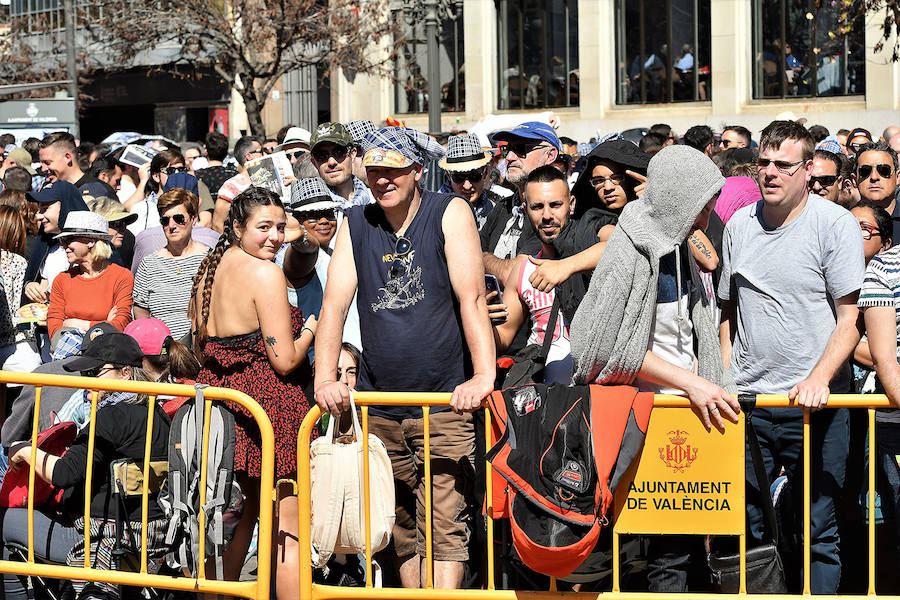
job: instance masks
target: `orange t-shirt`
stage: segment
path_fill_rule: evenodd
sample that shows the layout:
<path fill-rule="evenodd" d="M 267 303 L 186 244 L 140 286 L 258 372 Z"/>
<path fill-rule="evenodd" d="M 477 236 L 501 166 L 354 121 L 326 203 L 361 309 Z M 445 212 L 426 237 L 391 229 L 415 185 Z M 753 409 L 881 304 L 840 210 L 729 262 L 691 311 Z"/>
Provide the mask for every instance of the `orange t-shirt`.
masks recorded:
<path fill-rule="evenodd" d="M 89 320 L 92 326 L 99 322 L 108 321 L 121 331 L 130 322 L 133 302 L 132 293 L 135 279 L 129 270 L 111 263 L 99 276 L 90 279 L 79 276 L 80 270 L 76 267 L 57 276 L 53 283 L 47 319 L 47 327 L 51 337 L 61 328 L 65 319 L 74 318 Z M 113 319 L 108 319 L 110 310 L 116 306 L 116 313 Z"/>

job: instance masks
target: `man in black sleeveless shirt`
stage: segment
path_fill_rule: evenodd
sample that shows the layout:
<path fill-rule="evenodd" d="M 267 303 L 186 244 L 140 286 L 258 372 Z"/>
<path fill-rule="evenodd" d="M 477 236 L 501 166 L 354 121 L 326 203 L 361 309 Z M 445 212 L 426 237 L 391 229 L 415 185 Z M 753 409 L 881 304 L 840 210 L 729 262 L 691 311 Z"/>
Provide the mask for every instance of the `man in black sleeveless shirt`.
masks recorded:
<path fill-rule="evenodd" d="M 451 411 L 432 407 L 430 419 L 432 468 L 434 588 L 458 588 L 463 578 L 463 563 L 468 559 L 469 520 L 472 510 L 474 432 L 471 413 L 492 390 L 495 376 L 494 347 L 485 298 L 484 275 L 478 233 L 468 202 L 457 196 L 421 191 L 422 166 L 443 156 L 443 149 L 430 137 L 408 128 L 389 127 L 366 135 L 363 162 L 376 204 L 354 207 L 347 212 L 347 226 L 340 229 L 331 263 L 318 327 L 315 396 L 320 407 L 335 415 L 350 407 L 349 388 L 335 380 L 344 319 L 356 293 L 364 351 L 357 389 L 385 391 L 452 392 Z M 424 482 L 421 476 L 425 445 L 422 412 L 419 408 L 384 405 L 370 408 L 370 430 L 385 443 L 394 471 L 397 505 L 394 544 L 396 564 L 404 587 L 426 587 Z"/>

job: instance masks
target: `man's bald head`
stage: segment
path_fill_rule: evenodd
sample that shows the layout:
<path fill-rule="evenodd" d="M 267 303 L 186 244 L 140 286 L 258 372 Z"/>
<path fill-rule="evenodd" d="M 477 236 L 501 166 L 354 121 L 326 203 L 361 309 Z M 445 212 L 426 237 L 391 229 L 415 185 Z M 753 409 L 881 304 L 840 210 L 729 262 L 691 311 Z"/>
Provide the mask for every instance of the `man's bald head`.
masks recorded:
<path fill-rule="evenodd" d="M 882 134 L 882 140 L 889 142 L 891 138 L 900 132 L 900 126 L 891 125 L 884 130 Z"/>
<path fill-rule="evenodd" d="M 893 135 L 888 141 L 889 145 L 894 151 L 900 153 L 900 132 Z"/>

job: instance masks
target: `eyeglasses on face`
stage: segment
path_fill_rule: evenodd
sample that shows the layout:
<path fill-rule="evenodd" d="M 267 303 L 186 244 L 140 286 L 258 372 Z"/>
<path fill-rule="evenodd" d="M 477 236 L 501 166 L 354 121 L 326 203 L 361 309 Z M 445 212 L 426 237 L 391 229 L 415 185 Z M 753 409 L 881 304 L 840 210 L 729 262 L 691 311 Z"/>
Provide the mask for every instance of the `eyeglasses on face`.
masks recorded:
<path fill-rule="evenodd" d="M 171 175 L 183 172 L 187 172 L 187 167 L 183 166 L 166 166 L 160 170 L 167 175 Z"/>
<path fill-rule="evenodd" d="M 805 163 L 806 161 L 802 159 L 794 162 L 784 161 L 774 161 L 769 159 L 759 158 L 757 161 L 758 170 L 763 171 L 772 163 L 780 173 L 791 176 L 795 174 L 799 170 L 799 166 Z"/>
<path fill-rule="evenodd" d="M 870 225 L 865 223 L 860 223 L 861 232 L 864 240 L 870 240 L 874 236 L 881 236 L 881 230 Z"/>
<path fill-rule="evenodd" d="M 808 186 L 810 189 L 814 188 L 817 183 L 823 189 L 829 188 L 835 184 L 839 177 L 838 175 L 830 175 L 824 176 L 814 176 L 810 178 Z"/>
<path fill-rule="evenodd" d="M 127 228 L 127 223 L 123 220 L 113 221 L 109 222 L 109 227 L 118 231 L 123 230 Z"/>
<path fill-rule="evenodd" d="M 607 182 L 611 182 L 614 186 L 623 184 L 625 177 L 625 173 L 614 173 L 608 177 L 598 176 L 592 177 L 588 180 L 595 189 L 599 189 L 605 187 Z"/>
<path fill-rule="evenodd" d="M 292 152 L 287 152 L 287 156 L 296 160 L 303 158 L 309 152 L 304 149 L 299 149 Z"/>
<path fill-rule="evenodd" d="M 506 157 L 510 152 L 514 153 L 519 157 L 523 157 L 537 149 L 546 148 L 551 147 L 541 143 L 537 143 L 518 142 L 514 143 L 508 143 L 501 148 L 501 156 Z"/>
<path fill-rule="evenodd" d="M 389 278 L 394 279 L 398 278 L 405 272 L 406 267 L 403 261 L 412 249 L 412 245 L 410 240 L 402 236 L 398 236 L 395 244 L 392 263 L 389 272 Z"/>
<path fill-rule="evenodd" d="M 182 226 L 186 224 L 187 220 L 187 215 L 180 213 L 171 216 L 161 216 L 159 220 L 161 226 L 165 227 L 169 226 L 170 218 L 178 225 Z"/>
<path fill-rule="evenodd" d="M 859 165 L 857 168 L 857 172 L 860 179 L 868 179 L 872 174 L 875 170 L 881 178 L 889 178 L 893 172 L 893 165 L 884 163 L 882 163 L 875 165 Z"/>
<path fill-rule="evenodd" d="M 306 222 L 317 222 L 323 219 L 330 221 L 336 221 L 337 219 L 336 212 L 332 209 L 324 209 L 322 210 L 310 211 L 303 213 L 303 220 Z"/>
<path fill-rule="evenodd" d="M 94 368 L 89 370 L 81 371 L 81 375 L 85 377 L 89 377 L 94 378 L 99 377 L 109 372 L 118 369 L 114 366 L 107 366 L 103 366 Z"/>
<path fill-rule="evenodd" d="M 345 160 L 349 152 L 349 147 L 341 146 L 334 146 L 332 149 L 318 148 L 312 151 L 312 156 L 318 163 L 325 163 L 332 157 L 339 163 Z"/>
<path fill-rule="evenodd" d="M 468 181 L 475 184 L 482 180 L 484 175 L 484 170 L 482 169 L 465 172 L 451 172 L 450 177 L 453 183 L 461 185 Z"/>

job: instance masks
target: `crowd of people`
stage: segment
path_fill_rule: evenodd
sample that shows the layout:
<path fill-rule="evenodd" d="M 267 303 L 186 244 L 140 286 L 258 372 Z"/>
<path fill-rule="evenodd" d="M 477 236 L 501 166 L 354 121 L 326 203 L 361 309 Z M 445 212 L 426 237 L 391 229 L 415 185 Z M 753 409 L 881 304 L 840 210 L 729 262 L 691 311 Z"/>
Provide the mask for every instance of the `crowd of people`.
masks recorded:
<path fill-rule="evenodd" d="M 291 125 L 270 140 L 244 135 L 232 147 L 219 132 L 180 147 L 153 142 L 154 158 L 140 169 L 121 160 L 125 148 L 79 141 L 63 131 L 16 145 L 1 135 L 0 250 L 4 307 L 0 307 L 0 361 L 4 370 L 224 386 L 246 392 L 265 409 L 275 429 L 276 478 L 296 479 L 296 440 L 300 424 L 313 403 L 336 418 L 351 408 L 350 390 L 451 392 L 450 405 L 430 410 L 435 588 L 480 587 L 483 583 L 483 478 L 475 475 L 484 458 L 478 409 L 492 391 L 510 384 L 508 365 L 549 347 L 533 382 L 559 385 L 630 384 L 643 391 L 684 395 L 707 430 L 738 421 L 737 393 L 789 395 L 798 408 L 757 409 L 752 413 L 769 477 L 801 481 L 802 410 L 812 412 L 811 592 L 831 595 L 846 588 L 860 552 L 844 543 L 860 496 L 864 441 L 848 409 L 827 409 L 828 393 L 883 392 L 900 408 L 900 264 L 898 195 L 900 126 L 889 126 L 879 137 L 862 128 L 835 132 L 777 118 L 756 136 L 743 126 L 694 126 L 680 136 L 666 124 L 653 125 L 636 144 L 615 133 L 590 141 L 560 137 L 552 124 L 527 120 L 488 135 L 462 131 L 439 139 L 406 127 L 378 127 L 370 121 L 322 124 L 312 132 Z M 421 408 L 376 405 L 369 412 L 369 430 L 384 442 L 394 470 L 397 506 L 392 544 L 378 558 L 387 582 L 412 588 L 425 586 L 424 428 Z M 231 406 L 236 418 L 235 473 L 247 502 L 225 556 L 225 577 L 237 579 L 254 540 L 261 464 L 259 437 L 249 413 Z M 695 535 L 650 539 L 643 587 L 653 592 L 703 591 L 703 541 Z M 59 413 L 85 430 L 62 460 L 42 460 L 36 475 L 62 488 L 78 485 L 84 464 L 90 394 L 48 387 L 41 392 L 41 430 Z M 144 396 L 103 392 L 96 417 L 105 459 L 143 457 Z M 881 509 L 900 534 L 900 409 L 878 410 L 877 446 L 867 457 L 878 465 Z M 287 487 L 279 490 L 273 572 L 276 596 L 289 597 L 298 588 L 297 503 Z M 30 386 L 8 386 L 0 471 L 32 458 L 28 443 L 36 391 Z M 47 533 L 46 558 L 79 565 L 83 504 L 34 522 Z M 245 165 L 254 159 L 283 150 L 293 169 L 286 196 L 255 186 Z M 764 542 L 763 496 L 747 456 L 749 544 Z M 3 542 L 21 542 L 28 529 L 20 508 L 3 511 Z M 104 532 L 109 488 L 98 485 L 90 527 Z M 24 598 L 21 581 L 8 575 L 4 593 Z M 167 420 L 154 420 L 154 444 L 166 436 Z M 342 558 L 331 571 L 354 577 Z M 787 577 L 796 587 L 800 571 L 794 565 Z M 154 505 L 150 520 L 165 518 Z"/>

